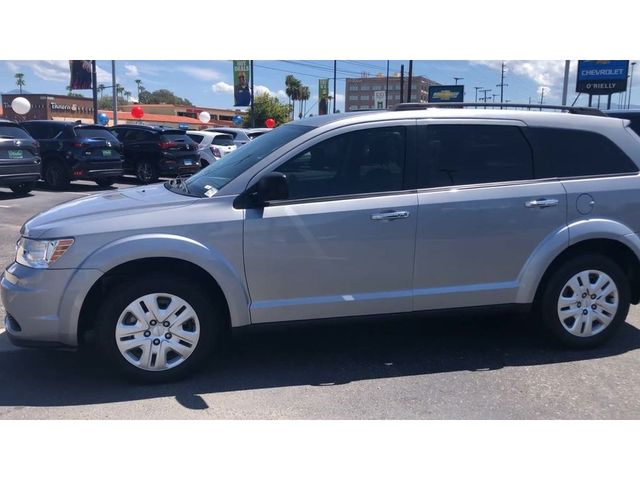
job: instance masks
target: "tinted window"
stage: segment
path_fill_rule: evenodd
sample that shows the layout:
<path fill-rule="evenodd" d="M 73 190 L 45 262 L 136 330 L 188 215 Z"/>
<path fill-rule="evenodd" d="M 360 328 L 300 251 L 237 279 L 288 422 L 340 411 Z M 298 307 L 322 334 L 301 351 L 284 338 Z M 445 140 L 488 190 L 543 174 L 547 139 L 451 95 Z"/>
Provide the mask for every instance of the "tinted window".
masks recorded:
<path fill-rule="evenodd" d="M 165 133 L 162 134 L 162 141 L 186 142 L 190 141 L 189 140 L 188 136 L 186 134 L 182 133 L 176 133 L 170 132 L 169 134 Z"/>
<path fill-rule="evenodd" d="M 583 176 L 622 173 L 637 172 L 638 168 L 612 141 L 600 134 L 588 131 L 546 128 L 529 128 L 528 132 L 534 147 L 536 162 L 536 174 L 537 178 Z"/>
<path fill-rule="evenodd" d="M 19 127 L 13 125 L 7 124 L 0 124 L 0 138 L 10 138 L 27 139 L 31 138 L 29 134 L 23 129 Z"/>
<path fill-rule="evenodd" d="M 284 125 L 271 135 L 263 136 L 248 144 L 225 155 L 221 160 L 217 161 L 189 178 L 186 182 L 190 192 L 195 195 L 202 196 L 207 192 L 214 192 L 219 189 L 257 163 L 271 153 L 300 136 L 310 131 L 313 127 L 298 125 Z"/>
<path fill-rule="evenodd" d="M 480 125 L 430 125 L 419 129 L 418 141 L 419 187 L 434 187 L 522 180 L 533 178 L 533 166 L 531 149 L 520 129 L 514 126 Z"/>
<path fill-rule="evenodd" d="M 132 129 L 125 132 L 124 137 L 126 142 L 135 142 L 154 141 L 154 134 L 148 131 L 140 129 Z"/>
<path fill-rule="evenodd" d="M 33 124 L 24 124 L 23 126 L 30 132 L 32 137 L 36 139 L 52 139 L 61 133 L 64 129 L 64 125 L 59 124 L 43 123 L 37 123 Z"/>
<path fill-rule="evenodd" d="M 355 131 L 337 136 L 317 144 L 283 164 L 276 171 L 284 173 L 288 177 L 290 199 L 300 199 L 375 192 L 398 191 L 403 189 L 403 179 L 405 159 L 405 127 L 389 127 Z M 258 137 L 266 139 L 271 136 Z"/>
<path fill-rule="evenodd" d="M 81 128 L 74 128 L 75 135 L 80 138 L 96 138 L 103 139 L 114 142 L 118 141 L 109 131 L 105 129 L 93 128 L 88 128 L 85 127 Z"/>

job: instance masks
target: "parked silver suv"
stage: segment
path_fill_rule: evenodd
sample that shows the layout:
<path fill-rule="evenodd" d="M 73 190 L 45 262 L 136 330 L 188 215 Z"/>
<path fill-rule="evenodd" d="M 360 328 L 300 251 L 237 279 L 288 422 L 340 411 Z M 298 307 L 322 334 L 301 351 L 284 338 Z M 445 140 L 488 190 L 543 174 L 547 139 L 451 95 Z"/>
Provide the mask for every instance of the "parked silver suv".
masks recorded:
<path fill-rule="evenodd" d="M 103 355 L 126 373 L 146 380 L 167 380 L 183 375 L 216 349 L 231 328 L 268 323 L 487 306 L 530 310 L 558 340 L 575 347 L 591 347 L 606 341 L 625 320 L 630 304 L 640 302 L 640 138 L 628 128 L 627 120 L 569 113 L 449 108 L 410 109 L 320 116 L 278 127 L 189 178 L 86 197 L 56 207 L 29 220 L 22 228 L 15 262 L 6 269 L 1 281 L 1 297 L 7 313 L 5 324 L 11 340 L 18 345 L 78 345 L 93 335 Z"/>

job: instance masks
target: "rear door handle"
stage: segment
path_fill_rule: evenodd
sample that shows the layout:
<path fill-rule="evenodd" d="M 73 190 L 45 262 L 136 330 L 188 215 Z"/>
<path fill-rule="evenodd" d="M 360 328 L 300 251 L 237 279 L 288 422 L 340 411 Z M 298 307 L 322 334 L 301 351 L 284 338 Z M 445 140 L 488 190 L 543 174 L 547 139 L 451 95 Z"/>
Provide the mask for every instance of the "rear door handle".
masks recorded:
<path fill-rule="evenodd" d="M 375 214 L 371 215 L 371 219 L 375 221 L 387 221 L 399 219 L 408 218 L 410 213 L 407 211 L 393 211 L 391 212 L 382 212 Z"/>
<path fill-rule="evenodd" d="M 554 199 L 537 199 L 535 200 L 530 200 L 525 203 L 525 207 L 530 208 L 544 208 L 558 206 L 560 200 Z"/>

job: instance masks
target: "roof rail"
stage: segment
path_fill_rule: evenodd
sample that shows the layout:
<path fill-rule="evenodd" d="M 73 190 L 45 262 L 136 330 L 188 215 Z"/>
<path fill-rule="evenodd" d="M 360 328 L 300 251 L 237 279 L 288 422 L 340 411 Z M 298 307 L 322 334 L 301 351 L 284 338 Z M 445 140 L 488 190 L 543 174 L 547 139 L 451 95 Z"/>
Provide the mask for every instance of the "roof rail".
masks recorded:
<path fill-rule="evenodd" d="M 451 102 L 443 103 L 402 103 L 389 108 L 389 110 L 396 111 L 421 110 L 432 108 L 458 108 L 479 107 L 495 109 L 497 107 L 501 109 L 512 109 L 543 110 L 557 110 L 575 114 L 598 116 L 608 116 L 603 112 L 597 108 L 589 107 L 579 107 L 560 105 L 543 105 L 529 104 L 507 103 L 485 103 L 483 102 L 473 103 Z"/>

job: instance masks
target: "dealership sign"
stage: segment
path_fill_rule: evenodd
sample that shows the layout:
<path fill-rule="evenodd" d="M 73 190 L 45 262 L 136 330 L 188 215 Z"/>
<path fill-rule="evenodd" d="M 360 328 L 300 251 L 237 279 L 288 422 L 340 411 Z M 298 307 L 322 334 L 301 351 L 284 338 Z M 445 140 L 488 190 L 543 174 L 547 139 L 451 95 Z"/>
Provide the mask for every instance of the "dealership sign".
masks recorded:
<path fill-rule="evenodd" d="M 463 102 L 464 92 L 464 85 L 435 86 L 429 86 L 428 95 L 428 102 L 432 103 Z"/>
<path fill-rule="evenodd" d="M 592 95 L 607 95 L 618 92 L 626 91 L 627 85 L 628 69 L 629 61 L 625 60 L 614 60 L 610 61 L 596 60 L 579 60 L 578 65 L 576 92 L 585 93 Z"/>

